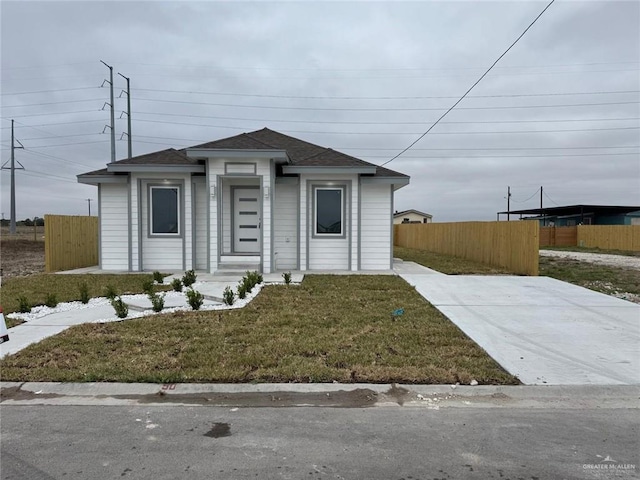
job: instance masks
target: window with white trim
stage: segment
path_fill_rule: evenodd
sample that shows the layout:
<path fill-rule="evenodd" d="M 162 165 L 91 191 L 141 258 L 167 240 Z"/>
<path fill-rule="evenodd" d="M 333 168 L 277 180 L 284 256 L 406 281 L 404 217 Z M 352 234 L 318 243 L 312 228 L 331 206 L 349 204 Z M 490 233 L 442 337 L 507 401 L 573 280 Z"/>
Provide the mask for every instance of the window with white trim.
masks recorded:
<path fill-rule="evenodd" d="M 169 235 L 176 236 L 180 235 L 180 187 L 176 186 L 150 186 L 150 235 Z"/>
<path fill-rule="evenodd" d="M 315 221 L 314 234 L 322 236 L 342 236 L 344 233 L 344 221 L 343 217 L 344 207 L 344 189 L 331 187 L 316 187 L 314 192 L 315 198 Z"/>

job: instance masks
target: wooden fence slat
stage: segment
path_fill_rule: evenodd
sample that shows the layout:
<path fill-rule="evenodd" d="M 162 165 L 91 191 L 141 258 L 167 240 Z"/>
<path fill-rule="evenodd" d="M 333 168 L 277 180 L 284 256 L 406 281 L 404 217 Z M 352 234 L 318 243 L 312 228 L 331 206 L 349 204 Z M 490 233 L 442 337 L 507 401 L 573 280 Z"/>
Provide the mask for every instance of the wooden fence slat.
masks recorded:
<path fill-rule="evenodd" d="M 45 215 L 45 272 L 51 272 L 98 265 L 98 218 L 86 216 Z"/>
<path fill-rule="evenodd" d="M 583 247 L 607 249 L 611 250 L 632 251 L 640 251 L 640 225 L 582 225 L 577 227 L 577 245 Z"/>
<path fill-rule="evenodd" d="M 539 223 L 534 221 L 522 221 L 520 222 L 473 222 L 410 224 L 398 224 L 394 226 L 394 244 L 403 247 L 430 251 L 468 259 L 504 268 L 516 274 L 538 275 L 539 235 Z"/>

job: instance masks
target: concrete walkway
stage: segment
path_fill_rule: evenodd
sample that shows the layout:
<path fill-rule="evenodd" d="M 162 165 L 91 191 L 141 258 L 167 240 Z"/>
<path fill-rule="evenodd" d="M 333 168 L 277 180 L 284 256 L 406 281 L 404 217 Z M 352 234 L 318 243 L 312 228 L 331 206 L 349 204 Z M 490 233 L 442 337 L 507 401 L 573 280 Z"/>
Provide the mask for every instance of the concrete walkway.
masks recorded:
<path fill-rule="evenodd" d="M 455 276 L 443 275 L 410 262 L 401 262 L 396 265 L 396 272 L 485 350 L 508 371 L 528 385 L 609 385 L 640 384 L 640 305 L 619 299 L 547 277 L 489 276 Z"/>

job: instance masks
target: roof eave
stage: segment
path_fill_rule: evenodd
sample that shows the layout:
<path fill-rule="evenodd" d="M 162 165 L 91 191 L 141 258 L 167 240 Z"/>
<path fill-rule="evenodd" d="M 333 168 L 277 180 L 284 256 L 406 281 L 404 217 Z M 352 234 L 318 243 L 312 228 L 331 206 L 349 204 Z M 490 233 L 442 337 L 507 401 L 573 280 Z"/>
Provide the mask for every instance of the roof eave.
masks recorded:
<path fill-rule="evenodd" d="M 339 174 L 357 174 L 370 175 L 376 173 L 376 166 L 310 166 L 288 165 L 283 167 L 283 174 L 308 174 L 315 173 L 330 174 L 334 173 Z"/>
<path fill-rule="evenodd" d="M 128 176 L 126 175 L 101 174 L 97 175 L 91 175 L 81 174 L 76 176 L 77 178 L 77 182 L 83 184 L 87 184 L 96 186 L 102 183 L 128 183 Z"/>
<path fill-rule="evenodd" d="M 108 164 L 107 167 L 108 172 L 119 173 L 141 172 L 166 173 L 205 173 L 205 166 L 198 164 L 189 165 L 163 164 Z"/>

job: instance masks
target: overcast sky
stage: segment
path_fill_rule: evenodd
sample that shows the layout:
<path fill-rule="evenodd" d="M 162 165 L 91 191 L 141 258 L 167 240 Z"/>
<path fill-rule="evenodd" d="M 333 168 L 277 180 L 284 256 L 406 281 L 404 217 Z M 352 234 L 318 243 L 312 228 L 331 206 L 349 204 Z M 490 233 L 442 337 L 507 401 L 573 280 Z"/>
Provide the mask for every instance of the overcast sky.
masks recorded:
<path fill-rule="evenodd" d="M 108 87 L 99 88 L 109 71 L 99 60 L 114 66 L 116 98 L 125 86 L 118 72 L 131 78 L 134 156 L 170 147 L 181 148 L 267 127 L 381 165 L 412 142 L 458 99 L 544 8 L 547 2 L 196 2 L 21 2 L 1 1 L 2 162 L 10 159 L 10 120 L 15 118 L 15 134 L 25 148 L 15 152 L 25 170 L 17 172 L 17 219 L 47 214 L 87 214 L 89 197 L 96 214 L 97 188 L 77 184 L 75 175 L 104 167 L 110 159 L 109 122 Z M 495 220 L 497 211 L 506 210 L 507 185 L 512 187 L 512 209 L 539 207 L 539 186 L 544 186 L 544 205 L 591 204 L 640 205 L 640 2 L 589 1 L 581 2 L 558 0 L 464 101 L 412 149 L 386 166 L 411 176 L 411 185 L 396 192 L 396 209 L 417 209 L 434 214 L 434 221 Z M 126 132 L 126 97 L 116 99 L 116 155 L 118 160 L 127 156 Z M 9 171 L 2 171 L 1 209 L 5 218 L 10 218 Z"/>

